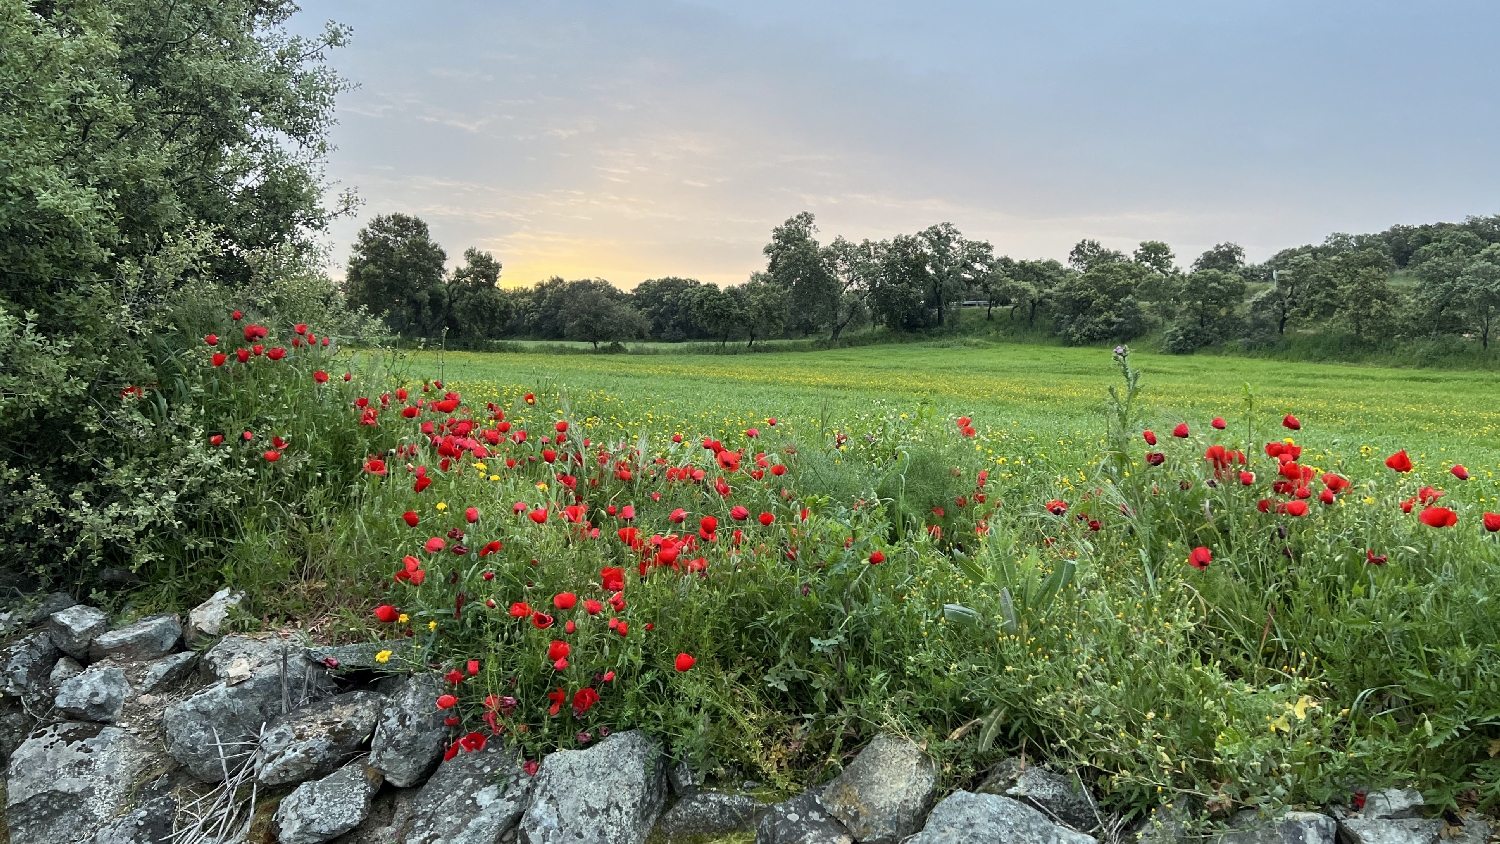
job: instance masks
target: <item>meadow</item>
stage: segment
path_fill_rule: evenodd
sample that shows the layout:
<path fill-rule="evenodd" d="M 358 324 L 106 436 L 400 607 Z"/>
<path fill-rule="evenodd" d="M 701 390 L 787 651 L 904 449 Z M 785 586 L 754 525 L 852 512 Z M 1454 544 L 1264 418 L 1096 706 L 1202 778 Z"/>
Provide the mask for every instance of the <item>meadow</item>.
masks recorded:
<path fill-rule="evenodd" d="M 249 325 L 245 348 L 186 351 L 184 377 L 201 383 L 202 463 L 237 503 L 186 552 L 144 568 L 138 610 L 184 605 L 227 583 L 251 592 L 240 627 L 300 625 L 322 639 L 389 641 L 379 659 L 392 671 L 438 667 L 456 753 L 502 736 L 533 760 L 554 749 L 584 747 L 610 731 L 640 726 L 716 777 L 756 779 L 786 793 L 829 778 L 873 732 L 896 731 L 920 740 L 941 763 L 944 787 L 966 787 L 1004 755 L 1042 756 L 1079 772 L 1125 817 L 1182 799 L 1213 818 L 1240 806 L 1329 803 L 1374 786 L 1414 784 L 1441 806 L 1489 806 L 1500 799 L 1500 628 L 1491 605 L 1500 588 L 1495 376 L 1009 345 L 933 344 L 749 355 L 376 354 L 291 344 Z"/>

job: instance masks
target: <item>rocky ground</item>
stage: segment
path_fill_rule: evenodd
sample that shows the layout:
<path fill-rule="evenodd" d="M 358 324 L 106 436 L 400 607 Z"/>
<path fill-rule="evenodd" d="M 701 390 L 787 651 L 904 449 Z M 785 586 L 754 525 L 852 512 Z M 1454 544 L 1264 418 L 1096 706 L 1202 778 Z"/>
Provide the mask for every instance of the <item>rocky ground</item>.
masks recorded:
<path fill-rule="evenodd" d="M 938 797 L 937 768 L 920 746 L 898 736 L 879 735 L 832 781 L 786 801 L 766 803 L 750 788 L 708 788 L 693 768 L 671 760 L 670 750 L 637 731 L 614 734 L 586 750 L 556 752 L 529 773 L 518 756 L 498 740 L 456 751 L 435 701 L 442 683 L 436 675 L 392 676 L 377 673 L 372 645 L 312 649 L 281 635 L 217 637 L 237 597 L 224 590 L 190 613 L 185 625 L 177 615 L 152 616 L 115 629 L 106 613 L 55 594 L 33 611 L 0 617 L 9 642 L 0 653 L 0 752 L 8 761 L 0 844 L 257 842 L 367 844 L 642 844 L 649 837 L 698 841 L 753 832 L 757 844 L 961 844 L 999 841 L 1008 844 L 1167 844 L 1190 837 L 1180 819 L 1166 812 L 1129 831 L 1102 815 L 1091 794 L 1071 776 L 1016 759 L 1001 762 L 976 789 Z M 1411 789 L 1372 793 L 1359 811 L 1343 807 L 1270 816 L 1244 811 L 1213 836 L 1231 844 L 1486 844 L 1491 829 L 1476 816 L 1455 825 L 1424 817 L 1421 795 Z"/>

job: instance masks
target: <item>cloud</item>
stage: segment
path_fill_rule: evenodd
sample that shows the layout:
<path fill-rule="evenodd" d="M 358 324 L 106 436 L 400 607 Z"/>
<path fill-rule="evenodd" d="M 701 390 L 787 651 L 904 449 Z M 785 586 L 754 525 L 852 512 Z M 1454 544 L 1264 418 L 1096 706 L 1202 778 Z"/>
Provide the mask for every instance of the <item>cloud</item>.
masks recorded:
<path fill-rule="evenodd" d="M 1329 233 L 1493 212 L 1500 171 L 1488 151 L 1500 118 L 1487 93 L 1496 81 L 1485 39 L 1500 11 L 1484 4 L 1107 2 L 1029 4 L 760 1 L 435 3 L 313 0 L 298 20 L 311 29 L 327 16 L 353 24 L 356 40 L 335 63 L 362 86 L 342 99 L 330 172 L 366 198 L 363 216 L 335 228 L 336 254 L 344 254 L 356 228 L 374 214 L 402 210 L 426 217 L 451 256 L 474 244 L 497 252 L 509 283 L 529 283 L 551 275 L 605 277 L 624 286 L 668 273 L 733 284 L 764 264 L 760 250 L 772 225 L 801 210 L 814 210 L 827 237 L 878 238 L 947 220 L 1013 255 L 1061 257 L 1082 236 L 1122 248 L 1144 239 L 1165 239 L 1187 256 L 1222 240 L 1237 240 L 1255 257 Z"/>

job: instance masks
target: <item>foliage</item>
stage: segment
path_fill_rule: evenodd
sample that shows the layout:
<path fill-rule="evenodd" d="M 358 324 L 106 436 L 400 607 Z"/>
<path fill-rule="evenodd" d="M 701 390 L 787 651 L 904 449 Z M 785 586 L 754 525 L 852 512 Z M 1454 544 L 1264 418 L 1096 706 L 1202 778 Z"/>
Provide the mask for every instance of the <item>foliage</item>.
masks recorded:
<path fill-rule="evenodd" d="M 1108 261 L 1095 264 L 1087 271 L 1068 277 L 1053 290 L 1054 318 L 1058 333 L 1072 343 L 1079 344 L 1108 340 L 1127 341 L 1143 334 L 1146 328 L 1144 312 L 1135 296 L 1137 289 L 1148 277 L 1149 271 L 1137 264 L 1121 261 Z"/>
<path fill-rule="evenodd" d="M 449 312 L 448 292 L 445 277 L 446 252 L 432 240 L 426 223 L 417 217 L 397 213 L 377 216 L 359 232 L 347 265 L 346 292 L 352 302 L 384 317 L 393 331 L 405 337 L 427 337 L 440 335 L 446 326 Z"/>

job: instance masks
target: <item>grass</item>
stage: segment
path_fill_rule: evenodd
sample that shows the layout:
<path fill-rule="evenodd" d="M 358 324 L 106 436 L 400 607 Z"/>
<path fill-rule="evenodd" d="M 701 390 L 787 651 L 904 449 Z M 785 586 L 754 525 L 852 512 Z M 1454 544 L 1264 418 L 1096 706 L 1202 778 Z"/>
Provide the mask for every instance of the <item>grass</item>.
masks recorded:
<path fill-rule="evenodd" d="M 971 347 L 955 341 L 749 356 L 663 354 L 648 356 L 561 356 L 541 354 L 424 354 L 413 357 L 413 371 L 438 372 L 477 397 L 495 393 L 501 385 L 558 384 L 581 396 L 593 396 L 629 437 L 646 428 L 740 430 L 772 414 L 804 424 L 868 413 L 873 407 L 908 407 L 928 401 L 941 413 L 974 415 L 1021 432 L 1093 446 L 1103 435 L 1104 392 L 1116 377 L 1099 349 L 1010 345 Z M 1158 425 L 1183 421 L 1201 427 L 1213 416 L 1225 416 L 1234 431 L 1244 431 L 1247 384 L 1255 402 L 1257 437 L 1275 436 L 1281 415 L 1293 411 L 1304 421 L 1307 441 L 1351 451 L 1366 445 L 1383 456 L 1401 448 L 1442 468 L 1456 461 L 1491 471 L 1500 468 L 1500 373 L 1430 371 L 1284 362 L 1232 357 L 1136 354 L 1145 377 L 1147 411 Z"/>

